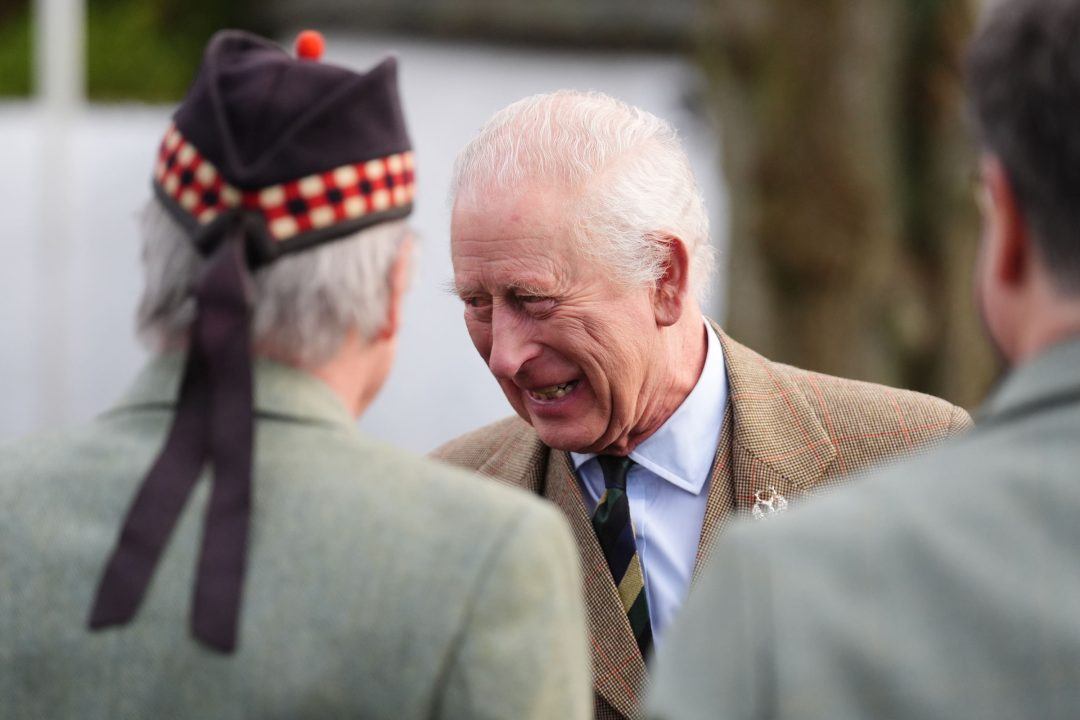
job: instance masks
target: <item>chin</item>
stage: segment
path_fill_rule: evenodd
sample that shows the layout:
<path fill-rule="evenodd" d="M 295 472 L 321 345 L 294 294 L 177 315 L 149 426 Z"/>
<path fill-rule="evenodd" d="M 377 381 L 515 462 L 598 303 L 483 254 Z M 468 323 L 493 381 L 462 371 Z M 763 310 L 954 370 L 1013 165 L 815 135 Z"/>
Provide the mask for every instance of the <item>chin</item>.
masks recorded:
<path fill-rule="evenodd" d="M 549 447 L 557 450 L 586 453 L 597 440 L 596 436 L 588 436 L 583 432 L 581 427 L 571 427 L 541 422 L 537 423 L 527 419 L 536 431 L 542 442 Z"/>

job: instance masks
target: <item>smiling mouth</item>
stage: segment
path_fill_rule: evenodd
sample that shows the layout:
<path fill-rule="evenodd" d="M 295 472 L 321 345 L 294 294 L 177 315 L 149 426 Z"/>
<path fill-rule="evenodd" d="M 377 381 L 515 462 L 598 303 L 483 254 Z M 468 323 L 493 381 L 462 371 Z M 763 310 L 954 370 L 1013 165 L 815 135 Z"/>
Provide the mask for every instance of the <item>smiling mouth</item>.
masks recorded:
<path fill-rule="evenodd" d="M 527 394 L 534 400 L 543 402 L 555 400 L 563 397 L 572 391 L 578 384 L 579 380 L 574 380 L 566 383 L 554 385 L 549 387 L 536 390 L 527 390 Z"/>

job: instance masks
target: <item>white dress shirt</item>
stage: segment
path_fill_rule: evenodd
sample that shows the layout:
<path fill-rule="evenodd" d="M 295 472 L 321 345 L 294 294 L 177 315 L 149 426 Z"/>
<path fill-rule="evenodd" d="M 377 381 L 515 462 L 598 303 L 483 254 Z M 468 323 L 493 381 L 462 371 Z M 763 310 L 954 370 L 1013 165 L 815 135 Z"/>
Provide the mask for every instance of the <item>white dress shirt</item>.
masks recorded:
<path fill-rule="evenodd" d="M 712 328 L 706 322 L 707 354 L 702 372 L 695 386 L 683 402 L 660 428 L 628 455 L 635 463 L 627 476 L 627 494 L 638 556 L 643 571 L 654 644 L 659 645 L 664 630 L 685 599 L 692 577 L 708 497 L 709 477 L 720 436 L 728 395 L 728 388 L 722 347 Z M 576 471 L 583 499 L 590 514 L 594 512 L 605 489 L 603 475 L 595 454 L 570 453 Z"/>

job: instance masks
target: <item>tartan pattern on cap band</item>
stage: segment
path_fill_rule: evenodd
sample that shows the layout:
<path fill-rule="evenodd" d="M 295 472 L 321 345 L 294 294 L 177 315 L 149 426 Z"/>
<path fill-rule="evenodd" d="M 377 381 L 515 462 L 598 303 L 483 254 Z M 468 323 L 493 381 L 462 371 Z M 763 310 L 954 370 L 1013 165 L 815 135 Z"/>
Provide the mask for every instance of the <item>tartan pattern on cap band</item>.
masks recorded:
<path fill-rule="evenodd" d="M 154 172 L 154 181 L 181 209 L 202 225 L 210 223 L 223 212 L 239 207 L 258 211 L 263 217 L 274 241 L 285 241 L 313 230 L 319 230 L 374 214 L 411 206 L 415 193 L 414 155 L 409 151 L 342 166 L 291 181 L 253 190 L 242 190 L 227 182 L 216 167 L 188 142 L 174 125 L 170 125 L 161 143 Z"/>

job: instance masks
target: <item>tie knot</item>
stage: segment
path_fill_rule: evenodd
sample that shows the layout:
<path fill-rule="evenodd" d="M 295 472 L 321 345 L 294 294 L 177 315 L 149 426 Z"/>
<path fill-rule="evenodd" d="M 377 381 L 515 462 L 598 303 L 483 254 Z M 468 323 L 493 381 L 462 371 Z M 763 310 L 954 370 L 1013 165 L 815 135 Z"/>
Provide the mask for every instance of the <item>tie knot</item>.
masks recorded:
<path fill-rule="evenodd" d="M 626 480 L 629 469 L 634 463 L 629 457 L 625 456 L 599 455 L 597 458 L 604 476 L 605 487 L 609 489 L 614 488 L 625 490 L 626 486 Z"/>

